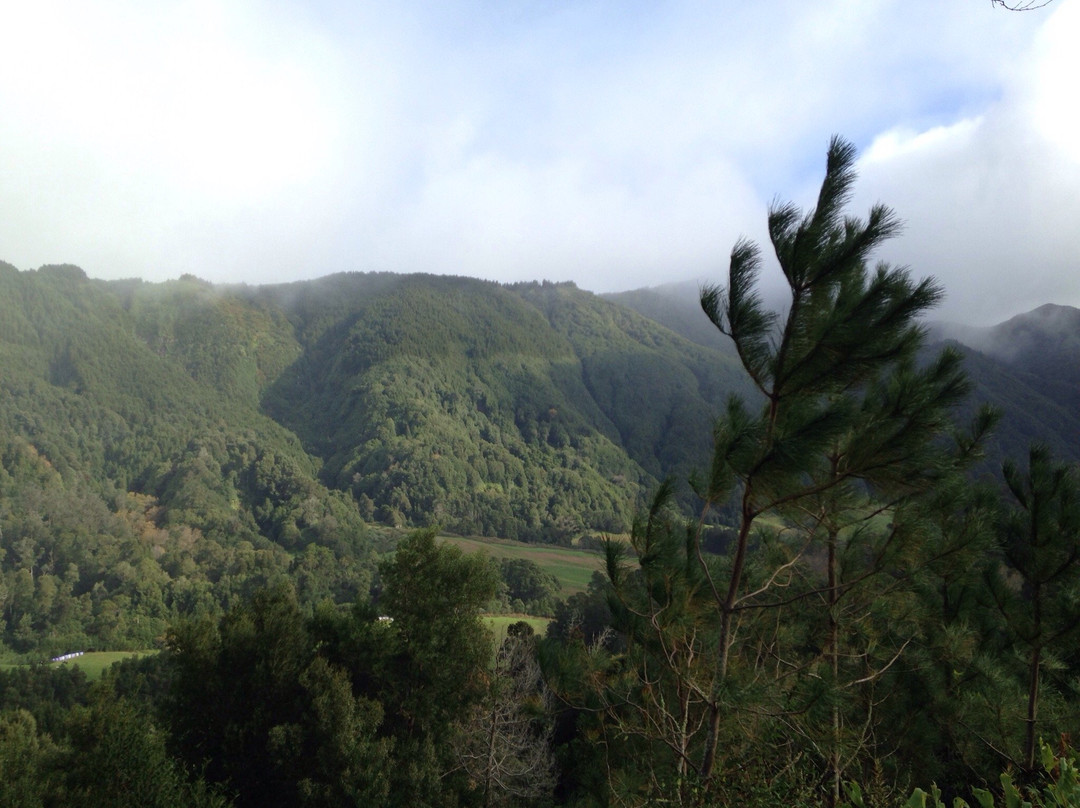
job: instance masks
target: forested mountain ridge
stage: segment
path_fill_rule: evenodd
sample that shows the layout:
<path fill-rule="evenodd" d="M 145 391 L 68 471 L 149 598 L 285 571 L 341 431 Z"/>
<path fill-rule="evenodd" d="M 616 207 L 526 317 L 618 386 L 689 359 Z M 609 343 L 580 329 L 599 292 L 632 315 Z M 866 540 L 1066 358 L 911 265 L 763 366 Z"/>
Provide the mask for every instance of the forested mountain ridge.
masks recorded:
<path fill-rule="evenodd" d="M 4 264 L 0 268 L 0 518 L 4 580 L 0 598 L 6 641 L 24 649 L 47 628 L 58 647 L 86 643 L 85 631 L 107 644 L 147 643 L 174 614 L 219 607 L 265 583 L 291 577 L 304 599 L 349 598 L 371 582 L 375 547 L 365 524 L 438 525 L 454 531 L 564 543 L 586 532 L 624 532 L 645 495 L 667 476 L 679 481 L 708 463 L 712 422 L 731 393 L 753 396 L 729 349 L 692 341 L 705 317 L 695 304 L 645 314 L 563 283 L 502 284 L 440 276 L 349 273 L 284 286 L 216 287 L 190 276 L 166 283 L 91 280 L 77 267 L 47 267 L 26 273 Z M 1021 454 L 1030 439 L 1048 441 L 1059 456 L 1076 457 L 1080 429 L 1066 376 L 1057 387 L 1034 374 L 1041 366 L 1027 357 L 1014 363 L 972 351 L 966 361 L 980 400 L 999 404 L 1006 414 L 988 447 L 992 457 Z"/>
<path fill-rule="evenodd" d="M 1058 403 L 1075 411 L 1080 405 L 1080 309 L 1054 304 L 1046 304 L 994 326 L 985 328 L 967 327 L 944 323 L 934 324 L 935 335 L 955 340 L 996 359 L 1021 376 L 1036 380 L 1046 395 Z"/>
<path fill-rule="evenodd" d="M 0 640 L 18 650 L 149 646 L 175 616 L 216 610 L 278 579 L 294 579 L 306 600 L 350 598 L 369 585 L 374 550 L 354 501 L 317 481 L 318 461 L 306 454 L 297 438 L 257 410 L 259 381 L 288 355 L 289 346 L 262 337 L 288 331 L 254 328 L 226 306 L 211 317 L 205 285 L 187 279 L 159 286 L 91 281 L 75 267 L 52 267 L 24 274 L 6 265 L 0 267 L 0 619 Z M 243 317 L 259 323 L 259 312 L 243 309 Z M 235 325 L 228 342 L 213 335 Z"/>
<path fill-rule="evenodd" d="M 324 478 L 329 484 L 352 491 L 369 518 L 395 523 L 441 522 L 462 531 L 542 540 L 587 529 L 618 530 L 625 526 L 645 473 L 620 449 L 618 432 L 587 394 L 572 346 L 520 297 L 495 285 L 460 279 L 346 276 L 326 279 L 354 303 L 336 315 L 303 303 L 287 308 L 299 334 L 306 335 L 303 357 L 266 391 L 265 408 L 300 436 L 308 450 L 325 461 Z"/>
<path fill-rule="evenodd" d="M 506 288 L 465 279 L 377 275 L 336 276 L 300 286 L 216 289 L 191 277 L 164 284 L 91 282 L 75 267 L 50 267 L 24 274 L 7 267 L 0 349 L 5 359 L 3 425 L 8 435 L 29 441 L 63 475 L 79 477 L 102 494 L 131 490 L 165 497 L 170 510 L 196 472 L 184 471 L 187 454 L 228 466 L 241 445 L 271 450 L 292 476 L 313 482 L 317 472 L 333 487 L 353 492 L 371 520 L 456 523 L 475 532 L 515 535 L 521 521 L 537 540 L 544 514 L 522 512 L 516 493 L 577 527 L 614 530 L 625 527 L 643 487 L 671 468 L 673 432 L 689 420 L 705 428 L 721 396 L 701 354 L 671 362 L 684 345 L 642 319 L 574 290 Z M 207 496 L 231 511 L 255 513 L 257 491 L 201 474 Z M 626 365 L 632 363 L 645 389 L 680 365 L 691 367 L 648 407 L 641 384 L 629 400 L 615 389 Z M 255 518 L 260 532 L 278 541 L 295 531 Z M 552 318 L 537 308 L 546 301 Z"/>
<path fill-rule="evenodd" d="M 938 342 L 951 340 L 964 346 L 967 372 L 976 386 L 973 397 L 992 402 L 1002 410 L 1003 420 L 989 442 L 988 451 L 995 459 L 1022 456 L 1031 441 L 1046 443 L 1057 457 L 1080 462 L 1080 310 L 1067 306 L 1047 304 L 989 328 L 966 327 L 943 323 L 930 323 L 930 336 Z"/>
<path fill-rule="evenodd" d="M 282 474 L 325 500 L 334 488 L 352 495 L 330 499 L 367 520 L 401 524 L 440 524 L 464 532 L 561 541 L 584 530 L 624 530 L 643 493 L 665 476 L 684 477 L 707 460 L 710 423 L 730 393 L 748 394 L 747 379 L 686 288 L 640 290 L 601 298 L 566 284 L 500 284 L 440 276 L 349 273 L 280 286 L 216 288 L 191 276 L 165 284 L 91 281 L 76 267 L 48 267 L 24 274 L 6 265 L 0 271 L 0 353 L 4 369 L 0 428 L 31 443 L 62 475 L 77 477 L 103 495 L 129 490 L 160 497 L 168 515 L 205 531 L 221 530 L 295 547 L 308 543 L 315 514 L 306 518 L 281 507 L 282 487 L 267 491 L 248 455 L 259 456 L 264 476 Z M 933 326 L 933 338 L 963 341 L 977 400 L 996 404 L 1005 415 L 988 449 L 995 459 L 1022 450 L 1030 439 L 1044 440 L 1062 457 L 1080 457 L 1080 417 L 1076 309 L 1048 306 L 988 330 Z"/>
<path fill-rule="evenodd" d="M 255 299 L 272 302 L 287 313 L 303 345 L 303 356 L 266 391 L 265 410 L 299 434 L 309 452 L 324 460 L 323 478 L 329 485 L 353 492 L 367 517 L 395 523 L 439 523 L 460 531 L 544 541 L 565 541 L 585 530 L 624 531 L 643 491 L 665 474 L 681 474 L 705 460 L 707 449 L 699 440 L 729 391 L 745 389 L 745 382 L 728 361 L 691 345 L 648 320 L 566 284 L 523 284 L 510 287 L 465 278 L 352 274 L 333 276 L 315 282 L 253 290 Z"/>
<path fill-rule="evenodd" d="M 3 587 L 0 594 L 6 641 L 24 650 L 48 633 L 56 646 L 147 644 L 178 613 L 218 608 L 261 585 L 292 577 L 305 600 L 350 598 L 371 582 L 374 547 L 365 523 L 437 524 L 452 530 L 540 541 L 568 541 L 587 531 L 625 531 L 646 493 L 665 475 L 683 476 L 708 458 L 711 421 L 730 391 L 745 392 L 745 382 L 727 358 L 697 347 L 641 316 L 568 285 L 532 284 L 506 287 L 471 279 L 347 273 L 312 282 L 266 287 L 214 287 L 191 276 L 161 284 L 97 281 L 70 265 L 23 272 L 4 264 L 0 269 L 0 524 L 3 535 Z"/>

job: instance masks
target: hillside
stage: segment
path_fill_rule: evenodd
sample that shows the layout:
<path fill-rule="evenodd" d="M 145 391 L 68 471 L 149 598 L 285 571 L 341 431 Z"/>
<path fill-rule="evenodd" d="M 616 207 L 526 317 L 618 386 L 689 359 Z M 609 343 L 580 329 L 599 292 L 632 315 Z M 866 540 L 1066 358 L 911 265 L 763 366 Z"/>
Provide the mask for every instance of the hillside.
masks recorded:
<path fill-rule="evenodd" d="M 624 532 L 646 496 L 667 476 L 681 482 L 708 462 L 712 421 L 730 394 L 754 396 L 736 361 L 693 302 L 643 291 L 607 300 L 567 284 L 500 285 L 471 279 L 420 275 L 342 273 L 311 282 L 259 287 L 215 287 L 190 276 L 162 284 L 93 281 L 69 265 L 24 272 L 0 264 L 0 584 L 0 630 L 5 644 L 24 650 L 47 638 L 58 649 L 94 645 L 146 647 L 175 616 L 222 608 L 261 585 L 289 578 L 309 606 L 324 598 L 347 600 L 370 587 L 377 554 L 390 546 L 372 523 L 398 527 L 434 525 L 459 533 L 566 545 L 585 533 Z M 982 332 L 934 332 L 981 345 L 968 351 L 967 366 L 976 390 L 961 419 L 982 400 L 999 405 L 1005 416 L 988 447 L 987 469 L 1041 439 L 1061 458 L 1078 459 L 1077 311 L 1046 307 Z"/>
<path fill-rule="evenodd" d="M 938 322 L 931 326 L 931 334 L 938 339 L 951 339 L 966 347 L 968 372 L 976 383 L 976 394 L 1002 408 L 1004 417 L 995 437 L 999 456 L 1020 456 L 1032 440 L 1046 443 L 1058 457 L 1080 462 L 1080 310 L 1071 307 L 1048 304 L 992 327 L 980 328 Z"/>
<path fill-rule="evenodd" d="M 935 354 L 947 343 L 960 344 L 965 354 L 965 369 L 975 388 L 968 402 L 956 415 L 961 423 L 973 415 L 979 403 L 990 403 L 1000 410 L 1003 418 L 987 442 L 984 470 L 998 469 L 1003 458 L 1024 456 L 1031 441 L 1045 442 L 1058 457 L 1080 462 L 1080 309 L 1049 304 L 987 329 L 940 321 L 928 323 L 927 355 Z M 633 309 L 704 345 L 715 345 L 717 338 L 715 330 L 701 314 L 696 284 L 675 284 L 608 295 L 607 299 Z M 720 351 L 730 352 L 730 342 L 721 337 Z"/>
<path fill-rule="evenodd" d="M 220 539 L 268 539 L 288 549 L 342 541 L 316 526 L 343 519 L 355 533 L 362 518 L 397 525 L 436 522 L 461 532 L 563 542 L 586 530 L 624 531 L 643 493 L 665 474 L 684 474 L 708 454 L 700 440 L 725 396 L 742 383 L 733 365 L 623 308 L 568 286 L 502 287 L 469 279 L 355 274 L 290 286 L 216 289 L 193 278 L 162 284 L 92 282 L 76 267 L 53 267 L 23 274 L 6 267 L 0 350 L 5 361 L 3 438 L 32 446 L 65 479 L 78 480 L 102 498 L 132 492 L 157 498 L 167 523 L 184 524 Z"/>
<path fill-rule="evenodd" d="M 0 640 L 20 651 L 45 642 L 47 650 L 96 647 L 144 647 L 154 642 L 174 616 L 217 609 L 275 580 L 292 577 L 310 603 L 325 597 L 349 599 L 369 586 L 375 549 L 354 501 L 317 481 L 318 461 L 306 453 L 297 437 L 258 410 L 259 386 L 284 368 L 297 353 L 283 316 L 217 298 L 205 284 L 189 279 L 161 285 L 91 281 L 75 267 L 51 267 L 24 273 L 4 264 L 0 269 L 0 560 Z"/>
<path fill-rule="evenodd" d="M 427 276 L 341 275 L 308 284 L 257 289 L 255 299 L 272 302 L 286 312 L 301 342 L 303 356 L 266 390 L 264 409 L 299 435 L 307 450 L 324 461 L 323 479 L 331 486 L 351 491 L 369 517 L 393 523 L 436 521 L 461 532 L 546 541 L 566 541 L 584 530 L 624 531 L 643 493 L 662 477 L 704 462 L 708 448 L 698 441 L 729 390 L 740 390 L 741 378 L 729 361 L 691 345 L 647 319 L 567 285 L 519 285 L 510 288 L 468 279 Z"/>
<path fill-rule="evenodd" d="M 4 642 L 23 650 L 47 635 L 59 649 L 95 644 L 145 646 L 177 615 L 222 607 L 260 585 L 290 577 L 310 604 L 324 597 L 347 600 L 368 586 L 381 540 L 365 526 L 375 521 L 395 526 L 437 524 L 457 532 L 566 544 L 584 532 L 625 531 L 642 499 L 666 474 L 681 477 L 706 461 L 710 421 L 730 391 L 743 391 L 741 378 L 728 358 L 698 347 L 632 311 L 566 285 L 501 286 L 462 278 L 351 274 L 286 286 L 217 288 L 190 276 L 162 284 L 93 281 L 76 267 L 47 267 L 25 273 L 3 264 L 0 273 L 0 525 L 4 541 L 1 611 Z"/>

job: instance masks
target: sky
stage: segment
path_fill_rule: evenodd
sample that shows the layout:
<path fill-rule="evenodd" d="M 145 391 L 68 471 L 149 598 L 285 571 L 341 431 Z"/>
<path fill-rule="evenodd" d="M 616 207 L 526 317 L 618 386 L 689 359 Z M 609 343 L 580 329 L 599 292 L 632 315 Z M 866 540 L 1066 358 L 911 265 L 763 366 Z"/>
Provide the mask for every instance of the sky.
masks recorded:
<path fill-rule="evenodd" d="M 760 0 L 752 2 L 510 0 L 358 2 L 354 0 L 0 1 L 5 42 L 0 51 L 0 258 L 22 269 L 71 262 L 95 278 L 162 281 L 190 273 L 215 283 L 281 283 L 346 271 L 435 272 L 503 281 L 571 280 L 586 290 L 609 292 L 692 279 L 724 283 L 731 246 L 742 236 L 765 242 L 765 216 L 773 200 L 813 205 L 830 136 L 838 133 L 858 146 L 860 173 L 850 212 L 863 217 L 875 201 L 893 206 L 906 226 L 876 257 L 938 279 L 947 295 L 936 316 L 985 326 L 1048 302 L 1080 306 L 1080 0 L 1056 0 L 1041 10 L 1011 13 L 982 0 Z M 762 283 L 775 285 L 780 273 L 770 264 Z"/>

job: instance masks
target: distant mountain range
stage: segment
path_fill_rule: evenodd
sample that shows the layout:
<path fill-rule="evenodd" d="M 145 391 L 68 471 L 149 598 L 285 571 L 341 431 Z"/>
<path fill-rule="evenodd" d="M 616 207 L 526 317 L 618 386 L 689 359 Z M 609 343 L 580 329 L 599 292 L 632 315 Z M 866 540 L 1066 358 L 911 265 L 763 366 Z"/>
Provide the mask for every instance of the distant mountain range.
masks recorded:
<path fill-rule="evenodd" d="M 975 387 L 966 410 L 958 415 L 959 420 L 973 414 L 978 403 L 991 403 L 1002 412 L 1002 420 L 988 442 L 985 469 L 996 469 L 1005 457 L 1023 458 L 1031 441 L 1047 443 L 1059 459 L 1080 462 L 1080 308 L 1048 304 L 991 327 L 975 327 L 952 323 L 932 321 L 927 324 L 929 353 L 948 343 L 960 344 L 966 356 L 966 369 Z M 634 309 L 698 344 L 716 346 L 715 330 L 700 313 L 698 285 L 683 283 L 636 291 L 606 295 L 607 299 Z M 731 350 L 727 340 L 718 350 Z"/>
<path fill-rule="evenodd" d="M 274 286 L 213 286 L 190 276 L 166 283 L 90 280 L 77 267 L 47 267 L 26 273 L 0 263 L 0 471 L 9 481 L 34 477 L 24 464 L 28 451 L 62 479 L 106 503 L 131 492 L 154 499 L 157 520 L 233 540 L 267 541 L 294 550 L 312 542 L 339 547 L 365 523 L 438 524 L 453 531 L 565 543 L 585 531 L 625 531 L 644 497 L 666 476 L 682 479 L 709 459 L 711 422 L 730 393 L 754 396 L 730 347 L 699 310 L 696 286 L 665 287 L 597 297 L 570 284 L 500 284 L 459 277 L 354 273 Z M 1080 310 L 1047 305 L 987 330 L 933 323 L 929 328 L 933 343 L 963 342 L 977 402 L 988 401 L 1003 409 L 1003 423 L 988 448 L 988 469 L 1007 455 L 1021 456 L 1030 441 L 1044 441 L 1063 459 L 1080 460 Z"/>

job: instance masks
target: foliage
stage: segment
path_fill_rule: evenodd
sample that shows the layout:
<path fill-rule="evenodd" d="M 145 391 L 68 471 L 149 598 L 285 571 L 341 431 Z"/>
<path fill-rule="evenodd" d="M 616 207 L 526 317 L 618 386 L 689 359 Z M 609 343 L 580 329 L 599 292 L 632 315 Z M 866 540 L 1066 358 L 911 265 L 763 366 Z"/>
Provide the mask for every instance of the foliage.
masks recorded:
<path fill-rule="evenodd" d="M 259 592 L 218 619 L 205 618 L 175 626 L 161 660 L 168 674 L 163 708 L 175 752 L 191 767 L 205 766 L 206 779 L 235 794 L 236 805 L 452 805 L 478 794 L 480 787 L 460 765 L 460 738 L 482 703 L 499 691 L 490 680 L 491 637 L 481 621 L 479 610 L 494 594 L 495 574 L 482 556 L 463 556 L 457 548 L 436 543 L 431 530 L 405 538 L 392 558 L 382 563 L 379 609 L 360 601 L 348 612 L 327 604 L 304 616 L 292 590 L 285 586 Z"/>
<path fill-rule="evenodd" d="M 457 278 L 352 274 L 291 286 L 215 288 L 190 276 L 164 284 L 95 281 L 73 266 L 20 272 L 6 265 L 0 275 L 0 526 L 7 551 L 0 560 L 0 640 L 15 653 L 59 653 L 82 648 L 151 647 L 174 618 L 220 610 L 262 585 L 291 578 L 308 608 L 326 597 L 346 602 L 367 589 L 376 562 L 365 520 L 397 525 L 441 524 L 466 532 L 567 544 L 589 530 L 624 531 L 650 476 L 701 454 L 696 435 L 726 387 L 743 383 L 730 366 L 630 312 L 567 285 L 509 287 Z M 665 389 L 665 399 L 640 397 L 645 388 Z"/>
<path fill-rule="evenodd" d="M 1053 462 L 1045 446 L 1034 446 L 1030 451 L 1027 473 L 1023 473 L 1011 462 L 1005 463 L 1004 478 L 1013 503 L 1003 515 L 1004 557 L 1007 566 L 992 573 L 989 590 L 994 603 L 1004 618 L 1014 643 L 1028 651 L 1026 728 L 1022 763 L 1029 772 L 1036 766 L 1038 710 L 1044 667 L 1050 667 L 1051 654 L 1072 648 L 1080 625 L 1080 484 L 1073 469 Z"/>
<path fill-rule="evenodd" d="M 482 807 L 542 805 L 548 803 L 554 783 L 554 761 L 550 745 L 549 694 L 544 684 L 534 653 L 532 628 L 528 623 L 519 622 L 511 626 L 496 651 L 485 698 L 477 705 L 462 730 L 459 752 L 463 768 L 477 784 Z"/>
<path fill-rule="evenodd" d="M 228 801 L 199 778 L 189 779 L 180 765 L 166 751 L 164 734 L 132 705 L 99 688 L 86 705 L 75 705 L 66 710 L 63 721 L 53 733 L 45 732 L 27 709 L 0 709 L 0 805 L 27 808 L 52 805 L 138 806 L 226 808 Z"/>
<path fill-rule="evenodd" d="M 51 760 L 56 753 L 48 735 L 40 735 L 34 718 L 27 710 L 0 711 L 0 782 L 4 783 L 0 794 L 0 806 L 7 808 L 33 808 L 43 805 L 46 796 L 51 789 L 51 783 L 41 773 L 50 767 Z"/>
<path fill-rule="evenodd" d="M 972 788 L 971 793 L 974 804 L 980 808 L 994 808 L 999 805 L 1009 808 L 1074 808 L 1080 804 L 1080 771 L 1077 767 L 1076 752 L 1068 747 L 1057 752 L 1047 743 L 1040 741 L 1041 770 L 1036 782 L 1018 786 L 1008 771 L 1001 773 L 999 795 L 985 788 Z M 947 808 L 940 789 L 935 783 L 928 792 L 921 788 L 916 788 L 904 804 L 904 808 Z M 847 801 L 840 808 L 866 808 L 867 804 L 862 790 L 857 783 L 849 782 L 846 786 Z M 969 801 L 957 796 L 951 803 L 952 808 L 969 808 Z"/>
<path fill-rule="evenodd" d="M 327 596 L 350 599 L 369 581 L 374 562 L 356 504 L 339 492 L 330 492 L 315 479 L 316 463 L 304 453 L 297 439 L 258 411 L 261 389 L 295 359 L 297 348 L 283 314 L 225 298 L 202 285 L 187 280 L 158 287 L 132 282 L 108 284 L 87 279 L 79 270 L 61 267 L 26 273 L 0 272 L 0 353 L 5 371 L 0 381 L 0 514 L 0 640 L 16 652 L 53 654 L 96 647 L 141 648 L 152 646 L 174 617 L 219 609 L 261 583 L 292 576 L 294 558 L 312 545 L 332 552 L 333 559 L 299 558 L 296 573 L 317 566 L 329 573 L 312 601 Z"/>
<path fill-rule="evenodd" d="M 747 698 L 762 672 L 761 643 L 771 648 L 765 664 L 811 675 L 795 677 L 781 715 L 802 713 L 815 702 L 826 708 L 820 716 L 810 711 L 810 725 L 827 717 L 832 731 L 819 741 L 807 736 L 831 769 L 833 798 L 838 796 L 840 775 L 873 735 L 856 697 L 857 734 L 848 739 L 845 691 L 873 700 L 872 688 L 910 642 L 895 614 L 877 614 L 873 598 L 860 604 L 858 594 L 872 577 L 902 580 L 918 563 L 924 540 L 920 498 L 969 455 L 994 416 L 981 412 L 971 438 L 959 438 L 955 458 L 943 449 L 940 437 L 951 434 L 950 409 L 968 393 L 958 354 L 948 349 L 921 367 L 917 361 L 923 334 L 915 319 L 941 296 L 933 281 L 911 282 L 906 271 L 881 264 L 869 270 L 869 253 L 896 232 L 899 224 L 889 209 L 875 205 L 864 222 L 843 215 L 854 177 L 854 147 L 834 138 L 816 208 L 805 215 L 791 205 L 775 205 L 769 215 L 769 233 L 792 298 L 784 319 L 766 312 L 753 286 L 761 264 L 757 247 L 742 241 L 733 248 L 728 288 L 706 288 L 701 305 L 717 327 L 732 338 L 743 365 L 767 402 L 756 418 L 734 398 L 715 430 L 716 446 L 711 469 L 697 489 L 707 509 L 735 495 L 739 511 L 737 534 L 725 566 L 712 566 L 698 553 L 719 622 L 707 699 L 710 727 L 699 772 L 710 779 L 720 738 L 720 716 Z M 799 638 L 774 630 L 785 604 L 822 603 L 822 619 L 814 634 Z M 754 541 L 753 531 L 760 516 L 773 512 L 795 525 L 794 538 Z M 804 563 L 812 552 L 824 556 L 824 576 L 813 576 Z M 858 626 L 861 635 L 841 646 L 841 638 Z M 822 654 L 799 652 L 807 644 L 823 649 Z"/>
<path fill-rule="evenodd" d="M 915 583 L 918 573 L 958 548 L 939 538 L 933 514 L 954 505 L 934 497 L 951 486 L 995 417 L 982 411 L 969 435 L 955 433 L 950 411 L 969 391 L 955 350 L 920 363 L 923 332 L 916 320 L 942 293 L 931 281 L 912 282 L 905 270 L 868 266 L 869 254 L 899 226 L 889 209 L 875 205 L 864 223 L 842 213 L 854 179 L 854 149 L 836 138 L 830 146 L 826 174 L 815 209 L 805 215 L 790 205 L 776 205 L 769 213 L 769 233 L 792 297 L 785 315 L 768 313 L 754 287 L 761 261 L 757 246 L 741 241 L 733 248 L 728 287 L 704 289 L 701 305 L 716 327 L 729 336 L 764 405 L 755 413 L 744 399 L 733 397 L 714 429 L 714 453 L 709 469 L 693 486 L 703 504 L 700 517 L 685 525 L 672 506 L 672 486 L 664 484 L 631 535 L 635 564 L 625 565 L 623 545 L 607 542 L 607 574 L 613 626 L 623 645 L 612 651 L 579 644 L 576 661 L 558 663 L 578 670 L 585 684 L 564 691 L 575 708 L 595 712 L 610 752 L 631 763 L 608 781 L 617 798 L 646 804 L 661 797 L 684 806 L 720 798 L 728 772 L 746 767 L 762 747 L 783 750 L 778 767 L 808 757 L 823 767 L 825 792 L 833 803 L 839 799 L 842 775 L 876 758 L 887 725 L 891 671 L 921 631 Z M 713 517 L 734 502 L 736 532 L 719 558 L 704 553 L 701 538 Z"/>
<path fill-rule="evenodd" d="M 296 320 L 298 333 L 312 335 L 301 360 L 270 390 L 266 400 L 270 411 L 299 434 L 311 451 L 327 459 L 323 478 L 372 504 L 372 517 L 393 524 L 437 522 L 460 533 L 567 543 L 586 528 L 617 530 L 626 524 L 644 474 L 630 458 L 582 380 L 580 362 L 567 340 L 517 294 L 493 285 L 459 279 L 420 277 L 381 279 L 348 276 L 328 279 L 351 304 L 335 322 L 312 329 L 309 318 L 326 314 L 307 299 L 282 301 Z"/>
<path fill-rule="evenodd" d="M 236 805 L 300 805 L 377 804 L 386 798 L 386 744 L 375 736 L 383 712 L 377 703 L 353 694 L 347 673 L 319 654 L 317 645 L 290 589 L 280 588 L 258 592 L 251 601 L 228 612 L 219 623 L 208 619 L 179 625 L 171 632 L 167 651 L 174 677 L 166 713 L 177 753 L 192 767 L 206 765 L 206 777 L 236 793 Z"/>
<path fill-rule="evenodd" d="M 551 615 L 559 602 L 560 585 L 558 579 L 535 562 L 525 558 L 503 559 L 499 565 L 499 573 L 505 592 L 499 594 L 504 598 L 510 612 L 539 615 Z"/>

